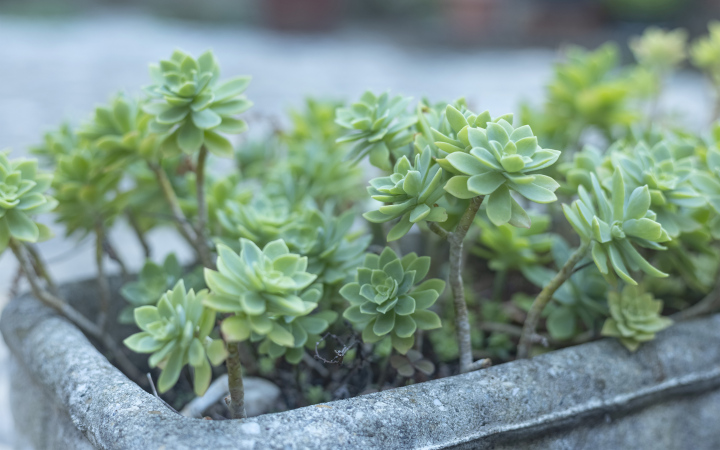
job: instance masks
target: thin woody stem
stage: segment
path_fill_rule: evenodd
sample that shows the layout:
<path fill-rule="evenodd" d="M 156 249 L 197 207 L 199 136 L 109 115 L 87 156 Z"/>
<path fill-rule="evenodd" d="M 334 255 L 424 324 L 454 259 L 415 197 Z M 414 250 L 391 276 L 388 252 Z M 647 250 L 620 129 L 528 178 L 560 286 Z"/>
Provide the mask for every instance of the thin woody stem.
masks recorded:
<path fill-rule="evenodd" d="M 198 219 L 196 229 L 198 239 L 205 239 L 206 226 L 208 221 L 208 213 L 206 204 L 205 189 L 205 169 L 208 153 L 207 148 L 203 145 L 200 150 L 196 167 L 196 191 L 197 197 Z"/>
<path fill-rule="evenodd" d="M 57 286 L 51 276 L 41 256 L 36 247 L 32 243 L 25 246 L 28 252 L 32 258 L 32 265 L 38 275 L 44 279 L 51 293 L 58 296 L 58 291 Z"/>
<path fill-rule="evenodd" d="M 427 225 L 429 229 L 443 239 L 448 239 L 450 233 L 439 225 L 438 223 L 434 222 L 428 222 Z"/>
<path fill-rule="evenodd" d="M 151 248 L 145 237 L 145 236 L 138 222 L 137 218 L 133 212 L 128 210 L 126 214 L 128 221 L 144 251 L 145 258 L 150 258 L 151 254 Z"/>
<path fill-rule="evenodd" d="M 97 273 L 97 278 L 100 295 L 100 311 L 97 319 L 98 327 L 104 332 L 107 322 L 111 300 L 111 296 L 109 284 L 105 273 L 104 262 L 104 247 L 105 235 L 104 228 L 101 223 L 97 223 L 95 227 L 95 235 L 96 239 L 95 252 L 95 258 Z"/>
<path fill-rule="evenodd" d="M 464 285 L 462 275 L 463 251 L 463 242 L 479 208 L 483 198 L 479 196 L 472 199 L 454 231 L 447 236 L 450 246 L 450 252 L 449 261 L 450 265 L 449 282 L 454 301 L 460 358 L 460 372 L 464 373 L 484 367 L 489 364 L 489 360 L 485 360 L 474 363 L 472 354 L 471 333 L 468 312 L 464 291 Z"/>
<path fill-rule="evenodd" d="M 9 242 L 9 246 L 19 262 L 20 268 L 29 282 L 32 291 L 36 298 L 46 305 L 52 308 L 75 325 L 87 335 L 100 341 L 123 371 L 131 378 L 141 385 L 147 384 L 142 375 L 133 364 L 120 350 L 112 339 L 104 333 L 98 326 L 67 303 L 43 288 L 41 283 L 34 271 L 26 247 L 12 237 Z"/>
<path fill-rule="evenodd" d="M 580 247 L 573 253 L 553 279 L 544 287 L 531 306 L 523 326 L 523 331 L 519 343 L 517 356 L 519 359 L 528 357 L 533 336 L 536 335 L 536 329 L 539 322 L 542 312 L 560 286 L 572 276 L 574 267 L 583 259 L 589 249 L 590 241 L 580 243 Z"/>
<path fill-rule="evenodd" d="M 150 165 L 151 170 L 154 172 L 163 193 L 168 203 L 180 233 L 196 251 L 203 266 L 214 269 L 215 265 L 212 261 L 209 249 L 205 240 L 197 234 L 183 213 L 176 194 L 164 170 L 158 165 Z"/>
<path fill-rule="evenodd" d="M 225 400 L 233 419 L 245 419 L 247 416 L 245 408 L 244 395 L 244 388 L 242 376 L 242 368 L 239 354 L 238 343 L 228 343 L 228 357 L 226 361 L 226 365 L 228 373 L 228 385 L 230 396 Z"/>

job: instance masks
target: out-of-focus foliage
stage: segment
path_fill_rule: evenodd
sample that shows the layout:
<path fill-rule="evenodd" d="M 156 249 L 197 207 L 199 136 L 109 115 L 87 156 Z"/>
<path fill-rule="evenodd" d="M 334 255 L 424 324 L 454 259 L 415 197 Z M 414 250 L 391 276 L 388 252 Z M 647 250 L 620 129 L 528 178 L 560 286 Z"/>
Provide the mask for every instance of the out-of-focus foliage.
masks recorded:
<path fill-rule="evenodd" d="M 620 292 L 611 292 L 608 296 L 608 302 L 610 310 L 610 316 L 605 323 L 602 330 L 603 335 L 618 338 L 623 345 L 631 351 L 635 351 L 641 343 L 652 340 L 656 333 L 666 328 L 672 324 L 671 320 L 660 315 L 663 305 L 662 301 L 656 300 L 651 294 L 642 292 L 637 286 L 627 286 Z"/>

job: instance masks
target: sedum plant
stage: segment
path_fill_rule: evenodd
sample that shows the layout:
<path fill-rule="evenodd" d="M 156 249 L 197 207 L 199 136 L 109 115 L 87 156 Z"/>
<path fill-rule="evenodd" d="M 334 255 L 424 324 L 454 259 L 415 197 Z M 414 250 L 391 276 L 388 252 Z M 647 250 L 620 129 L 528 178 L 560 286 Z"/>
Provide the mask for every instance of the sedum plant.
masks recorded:
<path fill-rule="evenodd" d="M 361 97 L 359 102 L 353 104 L 348 108 L 339 108 L 336 113 L 336 121 L 338 125 L 352 131 L 337 140 L 338 143 L 349 142 L 355 143 L 349 157 L 356 161 L 368 156 L 371 164 L 385 171 L 390 171 L 393 166 L 392 161 L 397 157 L 395 153 L 403 147 L 412 142 L 413 136 L 409 128 L 416 123 L 418 117 L 405 113 L 412 99 L 400 96 L 391 97 L 387 92 L 377 96 L 368 90 Z"/>
<path fill-rule="evenodd" d="M 688 37 L 687 31 L 679 29 L 668 31 L 655 27 L 648 27 L 640 37 L 635 37 L 630 40 L 629 45 L 636 59 L 640 64 L 661 75 L 665 74 L 680 66 L 687 57 L 686 49 Z"/>
<path fill-rule="evenodd" d="M 170 154 L 176 153 L 176 149 L 191 154 L 197 152 L 204 146 L 212 153 L 224 157 L 233 156 L 233 146 L 220 133 L 237 134 L 244 132 L 247 128 L 246 123 L 235 116 L 249 109 L 253 104 L 242 95 L 250 81 L 250 77 L 242 76 L 219 82 L 220 70 L 213 53 L 208 50 L 196 59 L 177 49 L 170 58 L 150 67 L 150 75 L 153 83 L 144 89 L 154 101 L 144 106 L 144 111 L 153 116 L 151 130 L 160 135 L 163 148 Z"/>
<path fill-rule="evenodd" d="M 508 222 L 515 226 L 529 227 L 530 223 L 528 215 L 516 200 L 511 197 L 510 192 L 515 192 L 531 201 L 538 203 L 549 203 L 557 200 L 554 192 L 560 185 L 549 176 L 533 173 L 548 167 L 556 162 L 560 154 L 557 150 L 542 149 L 529 126 L 515 128 L 503 118 L 488 123 L 485 129 L 462 124 L 466 122 L 463 115 L 449 112 L 454 129 L 462 128 L 459 133 L 465 128 L 470 149 L 467 153 L 459 149 L 447 155 L 445 159 L 456 173 L 446 184 L 445 190 L 455 197 L 466 199 L 481 195 L 485 197 L 486 211 L 489 219 L 496 225 L 502 225 Z"/>
<path fill-rule="evenodd" d="M 208 293 L 204 290 L 195 293 L 194 289 L 186 290 L 184 283 L 181 279 L 171 290 L 162 295 L 155 306 L 141 306 L 134 311 L 135 321 L 142 331 L 127 338 L 124 342 L 127 347 L 138 353 L 151 353 L 149 363 L 151 367 L 162 366 L 162 372 L 158 381 L 159 392 L 166 392 L 178 381 L 182 368 L 188 364 L 193 368 L 194 376 L 193 384 L 196 395 L 203 395 L 209 386 L 211 379 L 211 365 L 217 365 L 223 362 L 226 356 L 225 346 L 222 340 L 215 340 L 209 337 L 215 323 L 216 313 L 202 305 Z"/>
<path fill-rule="evenodd" d="M 630 272 L 638 270 L 655 277 L 664 277 L 669 276 L 654 267 L 638 252 L 636 246 L 656 250 L 664 250 L 662 243 L 669 241 L 670 237 L 665 229 L 656 220 L 656 214 L 650 209 L 651 195 L 647 186 L 637 187 L 626 197 L 625 186 L 621 170 L 616 170 L 612 178 L 612 186 L 609 199 L 593 173 L 591 178 L 593 185 L 592 195 L 581 186 L 579 190 L 579 198 L 571 206 L 563 205 L 563 209 L 567 219 L 583 241 L 590 242 L 590 248 L 593 259 L 600 272 L 612 279 L 613 273 L 631 285 L 637 285 Z"/>
<path fill-rule="evenodd" d="M 9 152 L 0 152 L 0 252 L 6 249 L 11 240 L 27 242 L 36 242 L 47 239 L 53 235 L 48 227 L 34 220 L 35 215 L 51 211 L 57 206 L 57 201 L 45 193 L 52 183 L 52 175 L 44 173 L 38 171 L 38 165 L 36 160 L 23 158 L 9 159 Z"/>
<path fill-rule="evenodd" d="M 663 304 L 661 300 L 655 300 L 652 294 L 645 293 L 637 286 L 627 285 L 619 292 L 609 292 L 608 301 L 610 312 L 610 316 L 606 321 L 602 329 L 602 335 L 617 338 L 628 350 L 633 351 L 637 350 L 641 343 L 652 340 L 656 333 L 672 325 L 672 320 L 661 316 Z"/>
<path fill-rule="evenodd" d="M 429 330 L 441 327 L 440 317 L 429 309 L 444 290 L 445 282 L 438 279 L 431 279 L 420 283 L 427 275 L 430 265 L 430 257 L 419 257 L 415 254 L 411 253 L 401 258 L 387 246 L 380 255 L 367 254 L 363 266 L 358 268 L 357 281 L 347 284 L 340 290 L 340 294 L 352 305 L 343 313 L 343 317 L 362 329 L 362 340 L 367 343 L 375 343 L 386 337 L 390 337 L 393 348 L 405 355 L 415 342 L 415 334 L 417 330 Z"/>
<path fill-rule="evenodd" d="M 363 215 L 367 220 L 376 223 L 382 223 L 390 221 L 399 217 L 400 219 L 390 230 L 387 237 L 389 241 L 397 240 L 406 234 L 414 224 L 423 221 L 444 222 L 447 218 L 447 214 L 444 208 L 435 204 L 445 193 L 443 189 L 443 170 L 433 162 L 430 149 L 428 147 L 415 157 L 414 167 L 405 156 L 401 157 L 396 164 L 392 175 L 371 180 L 368 191 L 372 199 L 385 203 L 376 211 L 367 212 Z"/>

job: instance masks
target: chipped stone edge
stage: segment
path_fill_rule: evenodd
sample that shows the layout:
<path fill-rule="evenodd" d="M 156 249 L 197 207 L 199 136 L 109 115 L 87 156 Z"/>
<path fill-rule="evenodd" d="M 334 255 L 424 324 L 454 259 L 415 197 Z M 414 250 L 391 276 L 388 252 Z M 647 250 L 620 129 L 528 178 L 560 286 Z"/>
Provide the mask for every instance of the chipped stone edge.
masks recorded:
<path fill-rule="evenodd" d="M 684 395 L 706 392 L 720 388 L 720 315 L 675 325 L 659 334 L 657 339 L 632 354 L 610 339 L 547 353 L 526 361 L 516 361 L 477 372 L 310 407 L 238 421 L 206 421 L 177 416 L 117 370 L 99 353 L 78 329 L 27 294 L 8 303 L 0 318 L 0 330 L 14 357 L 51 402 L 67 412 L 73 423 L 97 449 L 196 448 L 381 448 L 394 449 L 417 448 L 437 449 L 471 444 L 477 448 L 489 448 L 498 442 L 520 442 L 576 427 L 588 419 L 609 414 L 625 414 Z M 94 300 L 92 282 L 81 282 L 67 286 L 65 290 L 83 301 Z"/>

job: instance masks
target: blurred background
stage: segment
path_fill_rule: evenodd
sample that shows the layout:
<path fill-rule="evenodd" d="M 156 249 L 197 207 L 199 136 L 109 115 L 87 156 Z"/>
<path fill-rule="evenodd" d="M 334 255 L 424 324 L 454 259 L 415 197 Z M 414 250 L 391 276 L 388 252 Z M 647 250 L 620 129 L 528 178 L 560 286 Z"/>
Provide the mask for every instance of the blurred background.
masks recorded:
<path fill-rule="evenodd" d="M 620 43 L 626 61 L 632 58 L 626 44 L 628 38 L 641 33 L 648 25 L 688 29 L 691 39 L 706 32 L 707 21 L 720 18 L 720 0 L 80 0 L 0 0 L 0 148 L 12 148 L 15 156 L 26 154 L 29 146 L 40 143 L 43 133 L 66 121 L 76 125 L 88 117 L 95 106 L 121 90 L 136 96 L 148 81 L 147 64 L 169 56 L 175 47 L 197 54 L 208 48 L 214 49 L 225 76 L 251 74 L 254 79 L 246 94 L 256 103 L 247 118 L 251 128 L 282 122 L 284 111 L 300 105 L 307 96 L 350 100 L 369 88 L 446 101 L 465 95 L 473 109 L 489 109 L 493 116 L 517 111 L 521 101 L 541 103 L 544 87 L 563 46 L 570 43 L 593 48 L 611 39 Z M 673 76 L 661 103 L 688 122 L 707 120 L 712 101 L 701 75 L 688 68 Z M 39 245 L 58 281 L 89 277 L 94 273 L 92 242 L 60 237 Z M 11 389 L 7 376 L 7 350 L 0 340 L 0 450 L 13 448 L 12 421 L 8 406 Z M 115 228 L 113 238 L 127 260 L 141 266 L 142 257 L 127 226 Z M 0 310 L 7 299 L 17 268 L 8 251 L 0 259 Z M 183 256 L 183 243 L 161 232 L 150 237 L 157 256 L 172 250 Z"/>

